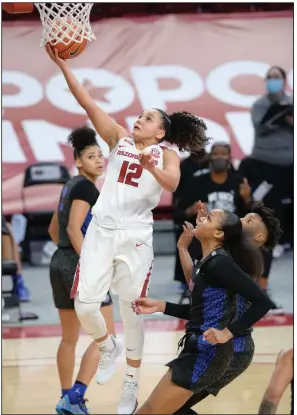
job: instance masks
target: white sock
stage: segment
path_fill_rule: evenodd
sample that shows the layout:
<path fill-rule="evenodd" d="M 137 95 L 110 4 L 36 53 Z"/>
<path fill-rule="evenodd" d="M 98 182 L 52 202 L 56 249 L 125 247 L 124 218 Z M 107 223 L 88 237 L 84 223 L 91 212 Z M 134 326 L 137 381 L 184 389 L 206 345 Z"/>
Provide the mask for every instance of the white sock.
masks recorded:
<path fill-rule="evenodd" d="M 140 367 L 136 368 L 135 368 L 131 366 L 127 365 L 126 367 L 126 371 L 125 376 L 126 377 L 130 380 L 132 379 L 138 382 L 139 377 L 140 373 Z"/>
<path fill-rule="evenodd" d="M 115 347 L 115 345 L 110 335 L 108 335 L 108 337 L 104 340 L 100 342 L 97 342 L 97 344 L 100 350 L 104 349 L 106 351 L 112 351 Z"/>

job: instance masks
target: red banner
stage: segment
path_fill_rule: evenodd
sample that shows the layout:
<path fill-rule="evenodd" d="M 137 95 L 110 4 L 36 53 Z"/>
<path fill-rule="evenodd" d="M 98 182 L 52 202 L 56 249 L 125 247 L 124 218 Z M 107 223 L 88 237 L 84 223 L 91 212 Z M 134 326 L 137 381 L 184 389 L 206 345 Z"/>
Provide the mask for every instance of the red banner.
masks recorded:
<path fill-rule="evenodd" d="M 291 15 L 272 14 L 263 16 L 249 13 L 242 17 L 213 16 L 209 19 L 194 15 L 187 15 L 129 19 L 125 18 L 105 20 L 92 24 L 97 40 L 90 43 L 82 54 L 69 63 L 77 76 L 100 106 L 129 130 L 134 121 L 144 108 L 158 107 L 168 112 L 187 110 L 204 118 L 209 128 L 208 133 L 217 140 L 224 140 L 232 143 L 233 157 L 237 160 L 250 153 L 253 143 L 253 130 L 249 113 L 251 105 L 264 91 L 263 79 L 270 65 L 282 66 L 288 73 L 288 92 L 293 88 L 293 19 Z M 86 123 L 87 117 L 69 92 L 59 70 L 39 46 L 42 25 L 38 22 L 3 22 L 2 80 L 3 90 L 2 154 L 3 206 L 5 213 L 22 212 L 21 193 L 24 169 L 33 162 L 56 161 L 65 163 L 70 169 L 73 165 L 72 152 L 65 144 L 67 136 L 71 129 Z M 41 186 L 30 189 L 30 196 L 25 203 L 29 210 L 55 209 L 57 203 L 58 189 Z M 160 205 L 171 205 L 171 196 L 164 191 Z M 104 152 L 108 156 L 107 146 L 101 141 Z"/>

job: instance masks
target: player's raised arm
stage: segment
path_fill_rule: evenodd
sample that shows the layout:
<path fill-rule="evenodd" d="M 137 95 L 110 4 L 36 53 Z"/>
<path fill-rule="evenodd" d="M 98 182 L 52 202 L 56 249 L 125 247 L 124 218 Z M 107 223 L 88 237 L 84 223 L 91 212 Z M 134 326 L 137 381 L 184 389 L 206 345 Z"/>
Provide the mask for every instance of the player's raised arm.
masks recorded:
<path fill-rule="evenodd" d="M 85 110 L 98 134 L 109 145 L 110 151 L 114 148 L 118 140 L 123 137 L 128 135 L 127 131 L 121 126 L 114 122 L 111 117 L 100 108 L 92 98 L 87 91 L 78 81 L 72 72 L 65 60 L 59 58 L 57 51 L 53 52 L 50 46 L 46 45 L 46 50 L 51 59 L 59 66 L 64 76 L 70 90 L 73 95 L 81 107 Z"/>

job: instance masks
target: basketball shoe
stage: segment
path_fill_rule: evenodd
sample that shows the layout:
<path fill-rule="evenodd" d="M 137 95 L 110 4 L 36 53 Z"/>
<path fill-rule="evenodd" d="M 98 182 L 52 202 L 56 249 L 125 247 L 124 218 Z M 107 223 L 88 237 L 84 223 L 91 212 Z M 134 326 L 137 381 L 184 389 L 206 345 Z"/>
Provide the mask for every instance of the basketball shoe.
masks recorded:
<path fill-rule="evenodd" d="M 115 371 L 115 361 L 118 356 L 122 353 L 123 349 L 123 345 L 121 341 L 116 338 L 112 335 L 110 336 L 114 344 L 114 348 L 110 351 L 107 351 L 103 349 L 100 349 L 100 358 L 97 373 L 96 380 L 98 384 L 103 385 L 109 381 L 113 375 Z"/>
<path fill-rule="evenodd" d="M 131 380 L 126 376 L 122 386 L 122 390 L 119 402 L 117 406 L 117 414 L 133 414 L 135 411 L 138 405 L 137 397 L 139 388 L 138 383 L 136 380 L 132 379 Z"/>
<path fill-rule="evenodd" d="M 73 404 L 71 403 L 68 395 L 64 395 L 59 402 L 56 407 L 56 411 L 58 415 L 73 414 L 77 415 L 90 414 L 86 405 L 86 401 L 83 396 L 77 399 L 77 402 Z"/>

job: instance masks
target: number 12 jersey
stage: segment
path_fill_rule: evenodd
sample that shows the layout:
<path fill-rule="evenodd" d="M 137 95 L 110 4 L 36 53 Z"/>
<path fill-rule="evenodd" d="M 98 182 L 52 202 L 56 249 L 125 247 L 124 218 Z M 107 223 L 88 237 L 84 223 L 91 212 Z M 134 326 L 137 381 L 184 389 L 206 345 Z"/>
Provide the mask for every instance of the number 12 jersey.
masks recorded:
<path fill-rule="evenodd" d="M 139 155 L 143 152 L 137 150 L 134 139 L 129 137 L 124 137 L 118 141 L 117 145 L 110 154 L 105 180 L 99 197 L 92 211 L 99 224 L 109 226 L 124 228 L 131 226 L 139 226 L 152 225 L 153 221 L 152 211 L 159 203 L 162 191 L 162 188 L 150 172 L 142 168 L 139 162 Z M 160 145 L 156 144 L 148 147 L 143 151 L 146 153 L 151 153 L 156 167 L 163 168 L 163 149 L 166 149 Z"/>

